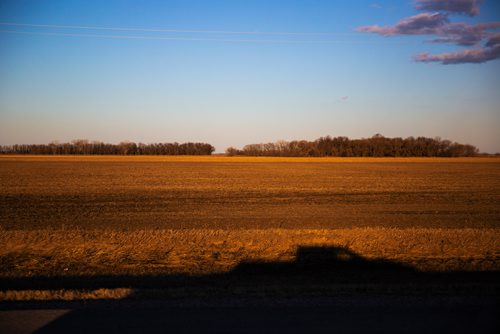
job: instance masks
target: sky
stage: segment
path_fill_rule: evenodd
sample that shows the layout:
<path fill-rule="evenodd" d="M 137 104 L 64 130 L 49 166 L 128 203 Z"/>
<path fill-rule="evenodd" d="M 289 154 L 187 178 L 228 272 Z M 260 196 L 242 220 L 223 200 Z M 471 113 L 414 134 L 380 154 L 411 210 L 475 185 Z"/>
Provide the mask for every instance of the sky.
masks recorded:
<path fill-rule="evenodd" d="M 500 2 L 493 0 L 337 1 L 321 0 L 258 0 L 100 1 L 0 0 L 0 144 L 64 142 L 82 138 L 113 143 L 124 141 L 145 142 L 209 142 L 220 152 L 231 146 L 240 148 L 246 144 L 299 139 L 313 140 L 325 135 L 364 138 L 380 133 L 388 137 L 426 136 L 473 144 L 483 152 L 500 152 L 500 23 Z"/>

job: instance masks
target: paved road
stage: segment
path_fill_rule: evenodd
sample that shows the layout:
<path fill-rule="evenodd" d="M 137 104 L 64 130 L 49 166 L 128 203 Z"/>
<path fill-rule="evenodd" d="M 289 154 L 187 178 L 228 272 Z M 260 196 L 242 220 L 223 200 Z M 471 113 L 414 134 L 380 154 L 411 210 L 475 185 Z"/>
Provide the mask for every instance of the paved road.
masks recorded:
<path fill-rule="evenodd" d="M 22 310 L 0 311 L 0 333 L 32 333 L 70 312 L 72 310 L 51 309 L 45 310 Z"/>
<path fill-rule="evenodd" d="M 357 303 L 345 306 L 340 305 L 314 306 L 291 306 L 239 305 L 232 307 L 186 306 L 174 307 L 172 303 L 152 302 L 143 301 L 139 303 L 114 303 L 102 305 L 83 305 L 70 309 L 52 309 L 34 310 L 24 309 L 0 311 L 0 332 L 5 333 L 144 333 L 326 333 L 351 333 L 368 332 L 391 333 L 498 333 L 500 328 L 498 307 L 462 304 L 458 305 L 429 304 L 416 301 L 412 304 L 386 303 L 380 304 L 366 303 Z"/>

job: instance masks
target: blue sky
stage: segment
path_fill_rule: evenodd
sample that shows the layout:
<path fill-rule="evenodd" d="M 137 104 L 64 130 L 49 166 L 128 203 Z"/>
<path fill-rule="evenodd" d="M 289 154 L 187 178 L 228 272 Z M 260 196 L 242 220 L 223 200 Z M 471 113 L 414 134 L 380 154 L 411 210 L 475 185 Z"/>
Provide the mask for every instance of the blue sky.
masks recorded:
<path fill-rule="evenodd" d="M 500 60 L 446 65 L 436 62 L 416 62 L 411 58 L 420 53 L 439 54 L 458 51 L 465 47 L 449 44 L 425 43 L 429 36 L 413 35 L 384 36 L 356 31 L 362 25 L 392 26 L 404 18 L 419 14 L 412 1 L 190 1 L 1 1 L 0 5 L 0 22 L 68 26 L 187 30 L 201 30 L 196 33 L 0 25 L 0 144 L 43 143 L 84 138 L 115 143 L 125 140 L 145 142 L 201 141 L 212 143 L 220 153 L 228 147 L 268 141 L 317 138 L 324 135 L 357 137 L 369 137 L 378 132 L 388 136 L 437 136 L 478 146 L 482 151 L 500 152 Z M 449 21 L 471 24 L 500 21 L 499 3 L 492 0 L 482 2 L 480 15 L 449 15 Z M 308 34 L 220 34 L 206 31 L 247 32 L 296 32 Z M 172 40 L 163 38 L 180 38 L 197 40 Z M 330 33 L 315 36 L 309 33 Z"/>

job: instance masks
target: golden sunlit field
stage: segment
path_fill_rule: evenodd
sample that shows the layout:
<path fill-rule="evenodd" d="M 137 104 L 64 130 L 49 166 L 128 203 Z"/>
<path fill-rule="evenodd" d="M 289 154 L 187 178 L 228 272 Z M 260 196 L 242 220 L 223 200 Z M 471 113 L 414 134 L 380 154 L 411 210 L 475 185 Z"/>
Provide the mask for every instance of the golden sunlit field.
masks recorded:
<path fill-rule="evenodd" d="M 426 158 L 388 159 L 366 158 L 325 158 L 175 157 L 82 157 L 75 156 L 51 157 L 16 157 L 0 156 L 0 225 L 7 230 L 28 230 L 52 228 L 109 229 L 129 230 L 138 229 L 266 229 L 271 228 L 294 229 L 333 229 L 359 227 L 498 228 L 500 221 L 500 159 L 476 158 L 448 159 Z"/>
<path fill-rule="evenodd" d="M 128 295 L 131 287 L 157 288 L 155 277 L 199 277 L 237 272 L 247 264 L 275 264 L 280 268 L 290 263 L 300 263 L 301 252 L 314 250 L 330 254 L 326 257 L 335 262 L 368 265 L 391 264 L 388 277 L 392 271 L 445 273 L 450 272 L 497 272 L 500 268 L 500 158 L 465 158 L 449 159 L 427 158 L 312 158 L 182 157 L 0 156 L 0 255 L 1 300 L 97 298 L 120 298 Z M 309 272 L 299 265 L 302 276 Z M 250 272 L 260 271 L 251 266 Z"/>

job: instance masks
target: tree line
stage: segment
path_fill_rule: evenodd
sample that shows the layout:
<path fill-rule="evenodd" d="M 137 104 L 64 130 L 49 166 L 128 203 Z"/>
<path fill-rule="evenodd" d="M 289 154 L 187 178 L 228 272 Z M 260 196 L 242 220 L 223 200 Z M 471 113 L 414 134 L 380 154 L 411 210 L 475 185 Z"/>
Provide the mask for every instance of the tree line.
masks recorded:
<path fill-rule="evenodd" d="M 417 137 L 399 138 L 390 138 L 377 134 L 370 138 L 352 139 L 345 137 L 321 137 L 313 141 L 300 140 L 288 141 L 280 141 L 272 143 L 245 145 L 242 150 L 231 147 L 226 150 L 226 155 L 305 157 L 445 157 L 465 157 L 478 155 L 478 150 L 474 145 L 456 143 L 438 138 Z M 111 144 L 98 141 L 80 140 L 74 140 L 68 143 L 53 142 L 48 144 L 21 144 L 0 146 L 0 154 L 31 154 L 54 155 L 211 155 L 216 149 L 208 143 L 152 143 L 148 144 L 129 142 L 122 142 L 118 144 Z"/>
<path fill-rule="evenodd" d="M 21 144 L 0 146 L 0 154 L 30 154 L 53 155 L 210 155 L 216 150 L 212 145 L 205 143 L 194 143 L 190 142 L 186 143 L 152 143 L 148 144 L 129 142 L 122 142 L 118 144 L 110 144 L 97 141 L 81 140 L 73 140 L 72 142 L 64 143 L 53 142 L 48 144 Z"/>
<path fill-rule="evenodd" d="M 299 140 L 301 141 L 279 141 L 274 143 L 254 144 L 246 145 L 241 150 L 231 147 L 226 150 L 226 155 L 265 156 L 308 157 L 422 157 L 467 157 L 477 155 L 479 151 L 475 146 L 467 144 L 462 144 L 439 138 L 414 137 L 402 138 L 388 138 L 376 133 L 372 138 L 352 139 L 345 137 L 332 137 L 328 136 L 319 138 L 313 141 Z"/>

